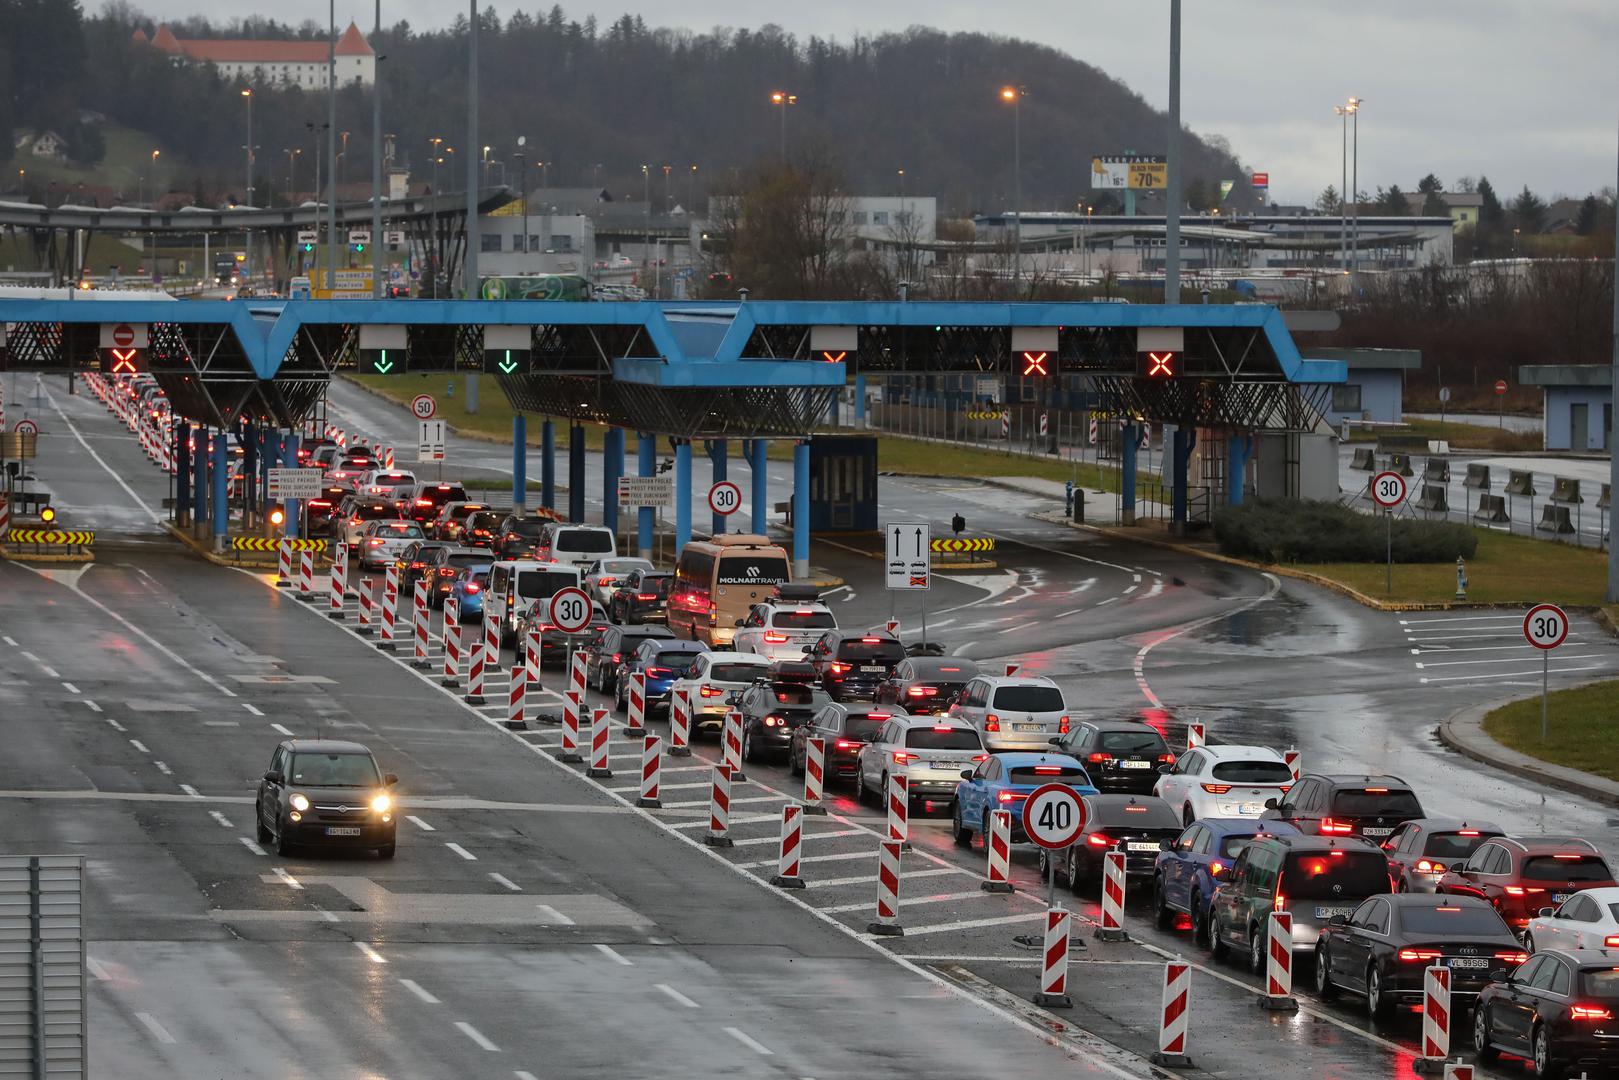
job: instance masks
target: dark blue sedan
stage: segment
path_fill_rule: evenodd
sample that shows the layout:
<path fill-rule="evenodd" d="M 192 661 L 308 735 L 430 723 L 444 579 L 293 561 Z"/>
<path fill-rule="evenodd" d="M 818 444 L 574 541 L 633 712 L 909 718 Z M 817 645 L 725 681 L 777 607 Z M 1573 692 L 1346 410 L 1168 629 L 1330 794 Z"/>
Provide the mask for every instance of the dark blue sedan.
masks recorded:
<path fill-rule="evenodd" d="M 687 675 L 697 655 L 710 651 L 703 642 L 662 638 L 652 638 L 641 643 L 634 653 L 623 661 L 622 675 L 617 684 L 615 705 L 619 712 L 627 711 L 629 686 L 634 671 L 645 672 L 646 714 L 649 719 L 655 711 L 667 712 L 670 707 L 670 690 L 673 682 Z"/>
<path fill-rule="evenodd" d="M 1022 827 L 1022 803 L 1039 787 L 1049 783 L 1065 784 L 1081 795 L 1098 794 L 1083 765 L 1071 755 L 1053 752 L 1011 752 L 992 755 L 983 761 L 957 784 L 953 813 L 953 836 L 958 846 L 971 846 L 975 832 L 987 834 L 990 813 L 995 810 L 1011 811 L 1012 843 L 1027 842 Z"/>
<path fill-rule="evenodd" d="M 451 584 L 445 603 L 454 605 L 460 624 L 464 626 L 481 621 L 483 610 L 483 592 L 487 585 L 491 564 L 486 562 L 463 567 Z"/>
<path fill-rule="evenodd" d="M 1174 926 L 1179 915 L 1189 916 L 1195 941 L 1207 943 L 1209 909 L 1214 893 L 1244 847 L 1258 835 L 1299 835 L 1299 831 L 1286 822 L 1245 818 L 1202 818 L 1189 825 L 1174 842 L 1171 849 L 1158 853 L 1154 877 L 1157 923 L 1164 930 Z"/>

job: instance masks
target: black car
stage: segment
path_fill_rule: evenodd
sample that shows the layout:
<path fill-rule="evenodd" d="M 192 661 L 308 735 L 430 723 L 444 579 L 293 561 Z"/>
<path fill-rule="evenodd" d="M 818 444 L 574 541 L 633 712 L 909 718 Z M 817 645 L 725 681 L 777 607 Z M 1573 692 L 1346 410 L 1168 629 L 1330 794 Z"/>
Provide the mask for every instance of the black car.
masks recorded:
<path fill-rule="evenodd" d="M 1160 766 L 1173 765 L 1175 758 L 1162 734 L 1150 725 L 1134 720 L 1081 720 L 1065 734 L 1054 737 L 1049 742 L 1083 762 L 1094 784 L 1101 793 L 1152 794 L 1158 782 Z"/>
<path fill-rule="evenodd" d="M 642 642 L 655 639 L 673 639 L 674 633 L 664 626 L 629 626 L 609 625 L 602 633 L 598 642 L 587 653 L 587 684 L 595 686 L 601 693 L 617 695 L 621 670 L 627 658 L 633 655 Z"/>
<path fill-rule="evenodd" d="M 637 624 L 645 622 L 667 622 L 667 606 L 674 575 L 668 571 L 642 570 L 632 570 L 617 586 L 611 595 L 608 608 L 610 617 L 616 622 L 624 624 Z"/>
<path fill-rule="evenodd" d="M 824 739 L 824 784 L 828 786 L 839 779 L 855 784 L 858 778 L 858 758 L 861 749 L 890 718 L 904 715 L 904 710 L 891 707 L 833 702 L 825 705 L 816 712 L 809 722 L 791 730 L 789 757 L 790 770 L 797 776 L 805 773 L 809 738 Z"/>
<path fill-rule="evenodd" d="M 1403 822 L 1425 816 L 1422 806 L 1408 785 L 1398 777 L 1387 775 L 1337 775 L 1305 774 L 1278 800 L 1267 800 L 1267 809 L 1261 817 L 1287 821 L 1304 833 L 1328 836 L 1359 836 L 1379 845 Z"/>
<path fill-rule="evenodd" d="M 1165 801 L 1154 796 L 1100 794 L 1080 796 L 1086 807 L 1086 820 L 1080 835 L 1071 846 L 1057 853 L 1059 877 L 1076 893 L 1084 892 L 1088 883 L 1100 878 L 1103 854 L 1116 848 L 1125 854 L 1125 871 L 1128 876 L 1153 877 L 1163 842 L 1173 842 L 1183 830 L 1180 819 Z M 1048 850 L 1042 846 L 1039 855 L 1039 866 L 1042 879 L 1048 872 Z"/>
<path fill-rule="evenodd" d="M 305 507 L 309 535 L 317 535 L 327 532 L 345 497 L 351 494 L 350 489 L 341 486 L 327 485 L 322 490 L 319 497 L 307 500 Z"/>
<path fill-rule="evenodd" d="M 548 519 L 535 516 L 509 514 L 503 518 L 494 535 L 491 546 L 496 558 L 504 560 L 531 557 L 536 553 L 545 526 L 549 523 Z"/>
<path fill-rule="evenodd" d="M 1557 1077 L 1572 1069 L 1611 1069 L 1619 1064 L 1619 953 L 1611 949 L 1589 950 L 1549 950 L 1538 952 L 1506 977 L 1482 989 L 1473 1013 L 1473 1045 L 1480 1062 L 1490 1062 L 1502 1052 L 1528 1057 L 1536 1077 Z"/>
<path fill-rule="evenodd" d="M 475 549 L 431 540 L 431 547 L 426 556 L 426 566 L 421 574 L 430 582 L 430 605 L 441 608 L 450 594 L 456 578 L 462 570 L 474 566 L 488 565 L 490 561 L 488 553 Z"/>
<path fill-rule="evenodd" d="M 470 512 L 465 520 L 458 541 L 467 546 L 490 549 L 506 515 L 502 511 L 485 509 Z"/>
<path fill-rule="evenodd" d="M 979 674 L 979 666 L 972 660 L 951 656 L 910 656 L 897 664 L 888 677 L 878 684 L 874 696 L 876 703 L 899 705 L 912 715 L 939 715 L 945 711 L 970 679 Z"/>
<path fill-rule="evenodd" d="M 599 604 L 591 604 L 591 621 L 582 631 L 572 634 L 563 633 L 550 621 L 550 597 L 535 599 L 520 618 L 517 633 L 518 648 L 526 650 L 526 643 L 531 633 L 537 632 L 540 640 L 540 657 L 542 667 L 566 668 L 570 651 L 588 653 L 596 648 L 603 634 L 609 627 L 605 612 Z"/>
<path fill-rule="evenodd" d="M 384 859 L 395 855 L 396 827 L 392 789 L 398 782 L 397 775 L 381 773 L 369 749 L 358 743 L 334 740 L 291 739 L 279 742 L 257 788 L 256 831 L 259 844 L 274 843 L 277 854 L 287 855 L 299 844 L 376 849 Z"/>
<path fill-rule="evenodd" d="M 1435 892 L 1438 880 L 1449 868 L 1463 866 L 1476 848 L 1491 838 L 1505 835 L 1504 830 L 1490 822 L 1473 820 L 1420 818 L 1404 822 L 1381 844 L 1387 858 L 1390 875 L 1398 892 Z"/>
<path fill-rule="evenodd" d="M 1420 1002 L 1424 996 L 1424 971 L 1437 964 L 1450 968 L 1452 1003 L 1475 996 L 1491 981 L 1503 978 L 1528 957 L 1510 929 L 1490 904 L 1479 898 L 1406 893 L 1370 897 L 1359 904 L 1350 915 L 1333 916 L 1317 937 L 1315 979 L 1317 992 L 1325 999 L 1341 989 L 1364 996 L 1371 1016 L 1384 1017 L 1397 1002 Z"/>
<path fill-rule="evenodd" d="M 399 569 L 400 589 L 402 594 L 411 592 L 417 579 L 431 579 L 430 562 L 436 552 L 441 549 L 453 546 L 442 542 L 425 540 L 413 541 L 403 549 L 395 564 Z M 430 582 L 430 600 L 432 595 Z"/>
<path fill-rule="evenodd" d="M 736 706 L 743 716 L 743 760 L 749 762 L 759 761 L 768 756 L 773 759 L 786 759 L 790 753 L 793 732 L 810 721 L 820 708 L 830 703 L 828 695 L 820 688 L 801 682 L 782 682 L 760 681 L 743 692 Z"/>
<path fill-rule="evenodd" d="M 810 647 L 805 656 L 815 667 L 824 689 L 835 701 L 871 700 L 877 686 L 887 678 L 897 664 L 905 659 L 904 649 L 897 637 L 885 631 L 828 630 Z"/>
<path fill-rule="evenodd" d="M 406 500 L 406 505 L 402 508 L 405 515 L 415 520 L 427 530 L 431 528 L 438 517 L 441 508 L 449 502 L 466 502 L 467 494 L 462 484 L 445 482 L 423 482 L 415 485 Z"/>
<path fill-rule="evenodd" d="M 488 509 L 488 504 L 464 501 L 448 501 L 440 506 L 436 515 L 425 529 L 430 537 L 448 542 L 465 543 L 463 536 L 468 518 L 474 513 Z"/>

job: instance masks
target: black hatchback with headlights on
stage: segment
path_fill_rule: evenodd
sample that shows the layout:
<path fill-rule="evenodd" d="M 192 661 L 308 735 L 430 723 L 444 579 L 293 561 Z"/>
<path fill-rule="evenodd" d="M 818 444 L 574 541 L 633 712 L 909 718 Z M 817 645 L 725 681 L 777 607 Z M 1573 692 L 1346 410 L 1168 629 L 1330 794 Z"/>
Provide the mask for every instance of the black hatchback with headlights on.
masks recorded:
<path fill-rule="evenodd" d="M 393 789 L 399 779 L 392 773 L 382 775 L 370 750 L 362 744 L 338 740 L 294 739 L 279 742 L 257 788 L 257 840 L 262 844 L 274 844 L 276 853 L 286 855 L 299 845 L 375 849 L 385 859 L 395 855 L 396 827 Z"/>

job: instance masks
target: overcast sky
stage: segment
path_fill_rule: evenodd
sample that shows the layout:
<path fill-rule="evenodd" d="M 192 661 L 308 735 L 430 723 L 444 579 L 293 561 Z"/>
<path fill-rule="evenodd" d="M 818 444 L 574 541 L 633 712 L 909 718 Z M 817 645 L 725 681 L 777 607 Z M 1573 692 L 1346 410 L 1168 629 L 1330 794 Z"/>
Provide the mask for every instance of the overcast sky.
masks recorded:
<path fill-rule="evenodd" d="M 1487 175 L 1503 195 L 1527 184 L 1544 196 L 1579 194 L 1614 184 L 1619 140 L 1619 67 L 1611 61 L 1619 42 L 1619 0 L 1357 0 L 1346 5 L 1315 0 L 1186 0 L 1183 33 L 1183 117 L 1192 130 L 1226 135 L 1246 165 L 1270 174 L 1273 200 L 1305 203 L 1340 176 L 1340 127 L 1331 107 L 1353 94 L 1364 98 L 1359 151 L 1360 188 L 1370 191 L 1393 182 L 1408 190 L 1430 170 L 1449 186 L 1457 177 Z M 685 0 L 651 5 L 630 0 L 572 0 L 562 6 L 575 19 L 593 13 L 604 23 L 627 11 L 641 13 L 650 25 L 754 27 L 773 20 L 802 38 L 813 34 L 841 38 L 920 25 L 1029 38 L 1066 51 L 1121 79 L 1161 109 L 1167 98 L 1167 0 L 822 0 L 806 5 L 767 5 L 739 0 Z M 158 18 L 204 11 L 216 19 L 266 10 L 258 0 L 135 0 Z M 438 0 L 384 0 L 384 22 L 405 18 L 419 28 L 442 26 L 456 7 Z M 290 0 L 275 7 L 275 16 L 293 23 L 327 14 L 319 0 Z M 338 0 L 338 18 L 371 25 L 372 4 Z M 503 18 L 517 8 L 494 1 Z"/>

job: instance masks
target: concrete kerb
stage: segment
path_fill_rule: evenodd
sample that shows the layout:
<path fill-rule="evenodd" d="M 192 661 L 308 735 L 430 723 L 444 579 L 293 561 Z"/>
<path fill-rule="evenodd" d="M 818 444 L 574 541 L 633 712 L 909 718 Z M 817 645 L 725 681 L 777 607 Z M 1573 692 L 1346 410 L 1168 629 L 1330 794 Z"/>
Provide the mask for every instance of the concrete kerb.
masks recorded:
<path fill-rule="evenodd" d="M 95 558 L 93 551 L 87 551 L 80 553 L 42 553 L 36 554 L 10 550 L 6 544 L 0 544 L 0 560 L 12 561 L 25 563 L 77 564 L 94 562 Z"/>
<path fill-rule="evenodd" d="M 1527 776 L 1545 785 L 1582 796 L 1607 805 L 1619 806 L 1619 783 L 1576 770 L 1546 762 L 1507 747 L 1488 735 L 1483 729 L 1483 720 L 1491 711 L 1517 701 L 1528 700 L 1537 695 L 1496 700 L 1464 707 L 1453 712 L 1439 724 L 1436 733 L 1442 744 L 1466 757 L 1520 776 Z"/>

